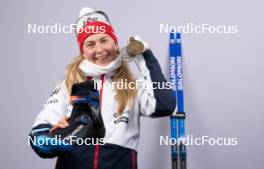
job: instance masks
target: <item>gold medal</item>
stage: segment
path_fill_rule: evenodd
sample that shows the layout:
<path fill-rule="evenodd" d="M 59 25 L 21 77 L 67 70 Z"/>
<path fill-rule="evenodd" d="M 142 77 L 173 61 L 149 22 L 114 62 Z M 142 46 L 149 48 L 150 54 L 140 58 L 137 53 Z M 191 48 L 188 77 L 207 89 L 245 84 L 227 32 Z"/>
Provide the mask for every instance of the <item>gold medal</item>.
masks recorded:
<path fill-rule="evenodd" d="M 144 47 L 143 43 L 137 40 L 135 40 L 132 36 L 129 40 L 129 42 L 127 46 L 127 52 L 131 57 L 135 57 L 135 56 L 140 54 L 143 53 Z"/>

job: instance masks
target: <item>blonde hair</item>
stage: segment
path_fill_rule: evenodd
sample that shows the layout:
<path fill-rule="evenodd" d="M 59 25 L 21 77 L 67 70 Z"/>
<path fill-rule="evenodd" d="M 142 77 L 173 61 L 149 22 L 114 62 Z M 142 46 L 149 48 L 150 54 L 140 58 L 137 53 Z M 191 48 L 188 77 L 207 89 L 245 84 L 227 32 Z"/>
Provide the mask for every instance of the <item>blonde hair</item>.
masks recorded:
<path fill-rule="evenodd" d="M 132 88 L 126 87 L 128 88 L 117 88 L 116 84 L 118 84 L 118 82 L 122 82 L 126 81 L 127 83 L 134 82 L 135 82 L 135 80 L 127 64 L 126 64 L 123 60 L 121 65 L 116 71 L 112 78 L 112 81 L 117 83 L 113 83 L 115 84 L 116 95 L 115 98 L 118 102 L 118 106 L 116 114 L 121 116 L 123 112 L 127 105 L 132 105 L 134 101 L 135 97 L 137 91 L 134 85 Z M 68 92 L 70 95 L 72 86 L 76 83 L 80 83 L 86 81 L 86 78 L 84 74 L 79 68 L 79 64 L 85 59 L 84 57 L 80 55 L 80 56 L 76 57 L 71 63 L 67 65 L 66 70 L 66 75 L 65 80 L 66 86 L 69 92 Z M 136 83 L 132 83 L 130 84 L 134 84 Z"/>

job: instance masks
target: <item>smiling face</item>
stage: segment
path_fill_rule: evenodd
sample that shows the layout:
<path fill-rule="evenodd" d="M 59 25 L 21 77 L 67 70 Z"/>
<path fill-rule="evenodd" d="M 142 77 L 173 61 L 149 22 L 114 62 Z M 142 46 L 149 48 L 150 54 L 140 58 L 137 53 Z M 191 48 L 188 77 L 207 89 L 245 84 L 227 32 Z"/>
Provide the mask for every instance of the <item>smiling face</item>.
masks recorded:
<path fill-rule="evenodd" d="M 83 44 L 83 56 L 89 61 L 100 66 L 105 66 L 107 65 L 114 60 L 117 56 L 118 45 L 115 42 L 109 35 L 105 34 L 94 34 L 85 39 L 84 43 Z"/>

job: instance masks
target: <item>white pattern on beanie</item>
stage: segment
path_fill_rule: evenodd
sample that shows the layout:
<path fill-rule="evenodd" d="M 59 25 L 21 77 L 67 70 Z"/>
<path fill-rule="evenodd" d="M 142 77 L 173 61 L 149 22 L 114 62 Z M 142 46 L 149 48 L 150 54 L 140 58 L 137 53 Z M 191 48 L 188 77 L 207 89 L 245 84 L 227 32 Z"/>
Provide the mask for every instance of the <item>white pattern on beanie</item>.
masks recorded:
<path fill-rule="evenodd" d="M 91 8 L 87 7 L 83 7 L 83 9 L 82 7 L 79 13 L 79 18 L 76 24 L 76 33 L 80 32 L 80 31 L 83 27 L 88 21 L 93 20 L 99 21 L 105 23 L 109 25 L 111 25 L 111 24 L 107 17 L 101 13 L 95 11 Z"/>

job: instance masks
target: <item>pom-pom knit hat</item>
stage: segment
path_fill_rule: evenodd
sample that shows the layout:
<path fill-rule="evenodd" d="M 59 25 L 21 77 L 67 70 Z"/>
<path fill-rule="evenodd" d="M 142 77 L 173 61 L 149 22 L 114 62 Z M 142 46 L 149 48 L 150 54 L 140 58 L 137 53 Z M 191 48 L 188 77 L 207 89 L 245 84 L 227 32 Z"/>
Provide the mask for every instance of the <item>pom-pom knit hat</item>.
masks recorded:
<path fill-rule="evenodd" d="M 100 33 L 102 34 L 106 34 L 109 35 L 117 44 L 117 38 L 115 34 L 114 30 L 107 15 L 104 12 L 100 11 L 95 11 L 92 9 L 87 7 L 83 7 L 80 11 L 78 20 L 76 23 L 76 30 L 77 40 L 79 44 L 80 51 L 82 54 L 82 50 L 83 44 L 86 38 L 92 35 Z"/>

